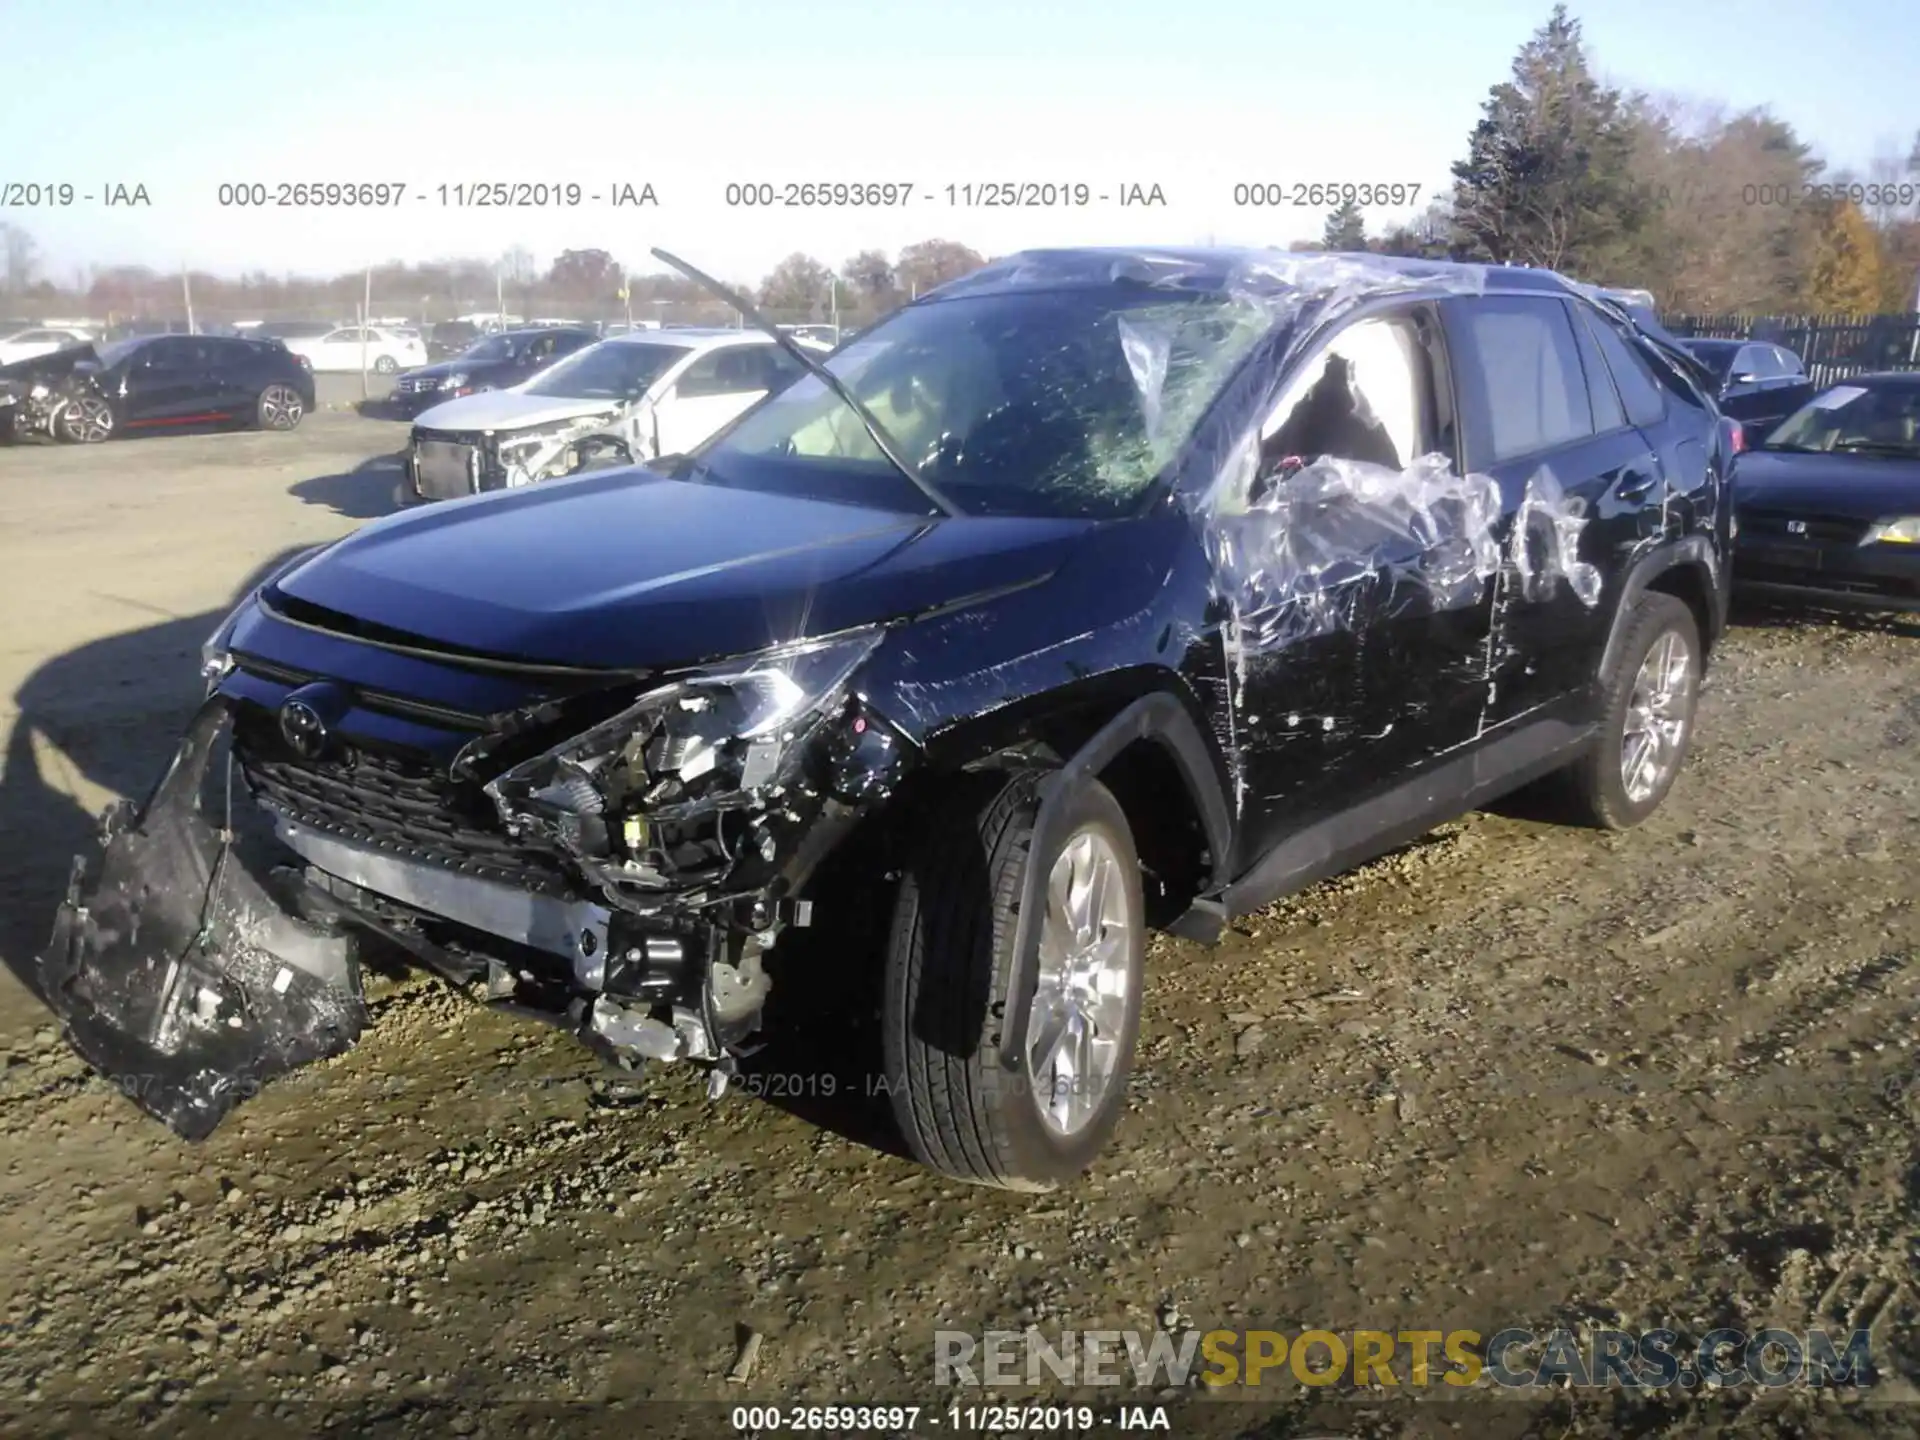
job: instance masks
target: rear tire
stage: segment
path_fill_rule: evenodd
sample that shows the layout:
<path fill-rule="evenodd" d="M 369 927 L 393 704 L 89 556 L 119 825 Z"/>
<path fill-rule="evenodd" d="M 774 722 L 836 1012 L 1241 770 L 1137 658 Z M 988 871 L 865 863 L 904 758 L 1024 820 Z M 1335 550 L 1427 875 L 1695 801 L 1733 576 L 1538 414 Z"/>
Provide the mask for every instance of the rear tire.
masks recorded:
<path fill-rule="evenodd" d="M 391 356 L 383 355 L 376 358 L 373 363 L 374 372 L 383 375 L 390 375 L 396 373 L 399 367 L 397 361 Z"/>
<path fill-rule="evenodd" d="M 1632 604 L 1614 671 L 1603 678 L 1604 705 L 1598 737 L 1588 753 L 1559 776 L 1572 821 L 1615 831 L 1639 825 L 1659 808 L 1685 764 L 1692 737 L 1703 669 L 1703 649 L 1697 621 L 1686 603 L 1661 592 L 1647 592 Z"/>
<path fill-rule="evenodd" d="M 1069 803 L 1063 841 L 1054 855 L 1031 857 L 1037 780 L 987 776 L 963 788 L 928 822 L 899 888 L 888 945 L 881 1023 L 888 1090 L 903 1138 L 918 1160 L 955 1179 L 1004 1189 L 1044 1191 L 1075 1178 L 1093 1164 L 1123 1112 L 1140 1016 L 1145 944 L 1145 912 L 1137 853 L 1124 813 L 1105 787 L 1089 781 Z M 999 1060 L 1005 1017 L 1013 1012 L 1014 937 L 1030 858 L 1045 869 L 1034 999 L 1019 1047 L 1023 1067 L 1010 1071 Z M 1085 919 L 1077 929 L 1065 922 L 1074 914 Z"/>

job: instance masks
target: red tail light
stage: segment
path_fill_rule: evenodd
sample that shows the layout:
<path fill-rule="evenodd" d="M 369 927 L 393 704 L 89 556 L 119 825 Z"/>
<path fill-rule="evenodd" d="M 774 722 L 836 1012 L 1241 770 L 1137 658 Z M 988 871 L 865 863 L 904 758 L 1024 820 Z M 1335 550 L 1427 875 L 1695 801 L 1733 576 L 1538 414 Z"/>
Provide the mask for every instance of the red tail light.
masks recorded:
<path fill-rule="evenodd" d="M 1731 449 L 1732 453 L 1739 454 L 1748 448 L 1744 426 L 1736 422 L 1729 423 Z"/>

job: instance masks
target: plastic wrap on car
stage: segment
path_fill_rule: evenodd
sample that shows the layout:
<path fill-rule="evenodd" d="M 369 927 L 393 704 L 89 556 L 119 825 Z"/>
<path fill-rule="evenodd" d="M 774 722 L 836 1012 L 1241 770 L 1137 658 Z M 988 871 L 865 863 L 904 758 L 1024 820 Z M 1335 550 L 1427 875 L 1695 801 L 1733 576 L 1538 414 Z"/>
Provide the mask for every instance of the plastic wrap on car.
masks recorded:
<path fill-rule="evenodd" d="M 1525 599 L 1545 601 L 1562 580 L 1590 608 L 1599 602 L 1604 578 L 1597 567 L 1578 558 L 1580 535 L 1587 522 L 1584 505 L 1569 498 L 1550 468 L 1543 465 L 1530 476 L 1515 516 L 1511 549 L 1516 580 Z"/>
<path fill-rule="evenodd" d="M 1242 511 L 1212 513 L 1202 531 L 1208 554 L 1231 605 L 1236 644 L 1261 653 L 1352 625 L 1360 598 L 1367 596 L 1367 613 L 1379 614 L 1373 593 L 1383 592 L 1390 611 L 1414 606 L 1442 610 L 1474 605 L 1501 564 L 1496 528 L 1502 511 L 1499 486 L 1488 475 L 1458 475 L 1442 456 L 1428 454 L 1404 470 L 1325 457 L 1283 479 Z"/>

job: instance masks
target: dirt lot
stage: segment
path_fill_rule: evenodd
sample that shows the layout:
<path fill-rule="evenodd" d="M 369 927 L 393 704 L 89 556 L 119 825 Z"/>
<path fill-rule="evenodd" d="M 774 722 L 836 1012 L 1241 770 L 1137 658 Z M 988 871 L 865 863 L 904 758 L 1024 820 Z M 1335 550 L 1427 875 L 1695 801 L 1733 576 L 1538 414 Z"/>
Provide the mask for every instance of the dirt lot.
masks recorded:
<path fill-rule="evenodd" d="M 1882 1410 L 1791 1392 L 1745 1414 L 1786 1435 L 1920 1420 L 1920 1174 L 1916 1015 L 1920 1010 L 1920 632 L 1886 623 L 1761 623 L 1733 634 L 1710 684 L 1696 756 L 1667 808 L 1638 833 L 1601 837 L 1510 813 L 1477 816 L 1245 923 L 1216 951 L 1157 941 L 1135 1107 L 1110 1158 L 1080 1189 L 1035 1200 L 946 1184 L 874 1144 L 857 1049 L 841 1054 L 833 1106 L 733 1096 L 710 1106 L 692 1074 L 664 1070 L 620 1098 L 566 1037 L 478 1010 L 425 979 L 389 986 L 359 1050 L 271 1089 L 194 1150 L 86 1075 L 21 982 L 98 807 L 150 783 L 196 697 L 196 648 L 261 565 L 388 510 L 401 427 L 323 412 L 292 436 L 245 434 L 0 453 L 0 725 L 10 734 L 0 779 L 0 1067 L 0 1410 L 43 1434 L 54 1406 L 128 1402 L 164 1424 L 216 1400 L 285 1401 L 279 1431 L 336 1420 L 348 1400 L 422 1432 L 585 1427 L 541 1405 L 563 1400 L 898 1401 L 932 1407 L 935 1329 L 1200 1327 L 1498 1329 L 1511 1325 L 1874 1327 Z M 1410 1407 L 1386 1394 L 1309 1392 L 1289 1384 L 1252 1403 L 1197 1399 L 1175 1411 L 1175 1432 L 1420 1434 L 1448 1426 L 1557 1435 L 1698 1430 L 1707 1417 L 1669 1400 Z M 728 1384 L 743 1326 L 764 1337 L 750 1380 Z M 717 1410 L 678 1412 L 696 1432 L 730 1433 Z M 660 1410 L 621 1434 L 663 1433 Z"/>

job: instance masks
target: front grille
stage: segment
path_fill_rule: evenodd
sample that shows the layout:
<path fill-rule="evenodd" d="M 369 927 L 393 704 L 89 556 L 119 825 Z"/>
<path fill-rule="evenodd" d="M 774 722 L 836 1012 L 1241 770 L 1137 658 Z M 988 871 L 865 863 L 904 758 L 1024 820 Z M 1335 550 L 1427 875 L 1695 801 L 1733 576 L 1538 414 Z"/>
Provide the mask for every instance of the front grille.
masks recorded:
<path fill-rule="evenodd" d="M 403 378 L 396 382 L 396 393 L 415 394 L 438 391 L 442 385 L 438 377 L 420 377 L 418 378 Z"/>
<path fill-rule="evenodd" d="M 236 727 L 235 749 L 254 796 L 264 807 L 292 821 L 396 855 L 548 895 L 567 896 L 574 889 L 557 861 L 529 850 L 506 834 L 492 805 L 477 785 L 454 781 L 424 759 L 344 746 L 316 761 L 296 756 L 261 719 L 245 719 Z"/>
<path fill-rule="evenodd" d="M 1740 524 L 1743 537 L 1748 534 L 1797 539 L 1823 544 L 1859 544 L 1867 532 L 1868 522 L 1849 517 L 1807 514 L 1799 512 L 1762 509 L 1741 509 Z M 1797 525 L 1804 529 L 1790 528 Z"/>

